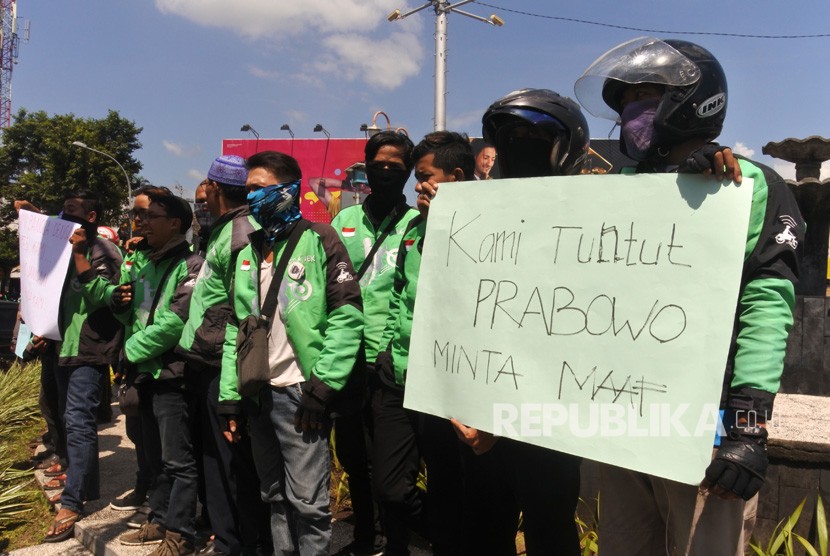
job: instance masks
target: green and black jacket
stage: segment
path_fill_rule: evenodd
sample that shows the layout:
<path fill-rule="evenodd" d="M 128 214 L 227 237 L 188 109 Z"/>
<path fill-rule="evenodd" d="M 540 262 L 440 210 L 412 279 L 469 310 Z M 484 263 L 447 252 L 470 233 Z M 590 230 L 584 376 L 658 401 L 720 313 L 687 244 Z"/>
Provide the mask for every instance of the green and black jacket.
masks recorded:
<path fill-rule="evenodd" d="M 779 388 L 784 365 L 787 337 L 792 326 L 796 284 L 799 276 L 799 262 L 806 226 L 794 197 L 782 178 L 771 169 L 759 163 L 738 157 L 743 177 L 752 178 L 754 184 L 741 281 L 741 288 L 735 318 L 732 343 L 723 384 L 722 407 L 734 407 L 733 400 L 739 399 L 750 400 L 752 408 L 762 415 L 771 415 L 774 398 Z M 642 164 L 637 172 L 644 169 Z"/>
<path fill-rule="evenodd" d="M 363 331 L 363 316 L 360 289 L 355 279 L 355 272 L 346 250 L 333 228 L 326 224 L 309 223 L 310 228 L 304 231 L 290 259 L 280 285 L 277 315 L 284 323 L 287 335 L 304 376 L 315 396 L 320 399 L 331 399 L 332 395 L 343 388 L 356 362 Z M 251 233 L 251 243 L 241 251 L 236 261 L 233 304 L 236 319 L 229 324 L 226 332 L 219 393 L 219 413 L 240 414 L 236 351 L 238 322 L 250 315 L 258 315 L 260 310 L 259 290 L 261 253 L 267 250 L 263 230 Z M 291 227 L 273 242 L 273 268 L 277 266 L 291 231 Z"/>
<path fill-rule="evenodd" d="M 76 270 L 74 262 L 70 261 L 69 270 L 62 294 L 59 315 L 60 330 L 63 338 L 58 347 L 58 365 L 76 367 L 86 365 L 95 366 L 116 364 L 123 337 L 123 328 L 110 311 L 106 300 L 98 298 L 95 292 L 98 286 L 112 286 L 119 282 L 122 259 L 119 249 L 109 240 L 97 237 L 90 241 L 86 257 L 92 268 L 79 275 Z"/>
<path fill-rule="evenodd" d="M 384 218 L 376 228 L 367 215 L 364 204 L 345 208 L 332 220 L 332 226 L 341 238 L 348 252 L 355 270 L 361 268 L 371 248 L 392 220 L 399 214 L 403 213 L 376 252 L 372 262 L 362 276 L 360 283 L 363 300 L 363 308 L 365 321 L 364 334 L 366 361 L 372 362 L 376 359 L 381 345 L 380 341 L 386 324 L 399 246 L 409 223 L 418 213 L 415 209 L 402 204 Z"/>
<path fill-rule="evenodd" d="M 228 211 L 214 222 L 206 251 L 205 262 L 197 279 L 193 292 L 188 320 L 185 325 L 176 351 L 198 367 L 205 366 L 219 369 L 222 363 L 223 349 L 228 325 L 234 316 L 230 300 L 233 282 L 233 270 L 240 251 L 249 244 L 249 235 L 260 227 L 250 215 L 249 207 L 245 205 Z"/>
<path fill-rule="evenodd" d="M 180 339 L 184 324 L 188 317 L 190 302 L 195 283 L 203 262 L 202 258 L 190 250 L 190 246 L 185 240 L 168 251 L 161 260 L 154 262 L 150 259 L 144 240 L 137 247 L 136 254 L 132 260 L 131 276 L 126 274 L 121 276 L 121 284 L 135 280 L 133 304 L 126 309 L 112 308 L 116 315 L 125 325 L 126 335 L 124 350 L 128 362 L 136 365 L 139 375 L 136 380 L 182 378 L 185 374 L 185 363 L 182 357 L 175 355 L 174 350 Z M 117 286 L 100 287 L 95 294 L 110 304 L 113 291 Z M 149 322 L 150 312 L 156 293 L 161 289 L 151 324 Z"/>
<path fill-rule="evenodd" d="M 394 384 L 401 387 L 405 385 L 406 373 L 411 336 L 413 315 L 426 228 L 426 220 L 418 215 L 410 221 L 401 241 L 397 256 L 396 267 L 387 320 L 381 342 L 381 346 L 387 346 L 392 358 Z M 381 376 L 385 381 L 391 377 Z"/>

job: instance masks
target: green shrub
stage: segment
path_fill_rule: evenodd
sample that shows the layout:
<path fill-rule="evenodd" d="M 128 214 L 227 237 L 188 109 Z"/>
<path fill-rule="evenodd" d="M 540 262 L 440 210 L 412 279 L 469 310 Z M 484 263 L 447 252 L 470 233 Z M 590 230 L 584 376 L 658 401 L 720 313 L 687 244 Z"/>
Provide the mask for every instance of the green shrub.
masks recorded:
<path fill-rule="evenodd" d="M 37 362 L 26 365 L 15 363 L 8 369 L 0 372 L 0 531 L 6 531 L 9 527 L 21 523 L 25 517 L 37 504 L 38 491 L 33 488 L 34 474 L 33 469 L 16 470 L 15 466 L 28 457 L 28 443 L 32 438 L 32 427 L 38 427 L 40 418 L 38 406 L 38 397 L 40 381 L 40 366 Z"/>
<path fill-rule="evenodd" d="M 806 539 L 793 531 L 799 520 L 807 499 L 803 500 L 790 516 L 779 523 L 774 530 L 766 546 L 762 546 L 753 538 L 749 545 L 754 556 L 794 556 L 794 550 L 799 544 L 809 556 L 827 556 L 828 534 L 826 515 L 822 500 L 819 493 L 815 512 L 818 548 L 814 546 Z M 798 545 L 793 545 L 795 540 Z"/>

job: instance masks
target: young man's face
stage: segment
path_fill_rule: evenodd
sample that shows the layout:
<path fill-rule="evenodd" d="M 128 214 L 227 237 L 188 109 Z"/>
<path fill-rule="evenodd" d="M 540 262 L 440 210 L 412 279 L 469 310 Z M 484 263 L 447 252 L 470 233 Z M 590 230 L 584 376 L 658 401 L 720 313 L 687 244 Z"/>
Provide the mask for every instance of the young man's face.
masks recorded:
<path fill-rule="evenodd" d="M 169 217 L 164 206 L 156 203 L 151 203 L 145 214 L 146 220 L 144 230 L 144 235 L 149 245 L 154 249 L 160 248 L 167 244 L 179 231 L 181 224 L 180 219 Z"/>
<path fill-rule="evenodd" d="M 246 183 L 246 191 L 250 192 L 260 188 L 267 187 L 273 185 L 279 184 L 280 182 L 276 175 L 272 172 L 264 168 L 254 168 L 249 171 Z"/>
<path fill-rule="evenodd" d="M 665 88 L 660 85 L 648 83 L 631 84 L 623 90 L 620 100 L 621 109 L 624 109 L 629 103 L 637 101 L 648 100 L 662 97 Z"/>
<path fill-rule="evenodd" d="M 63 213 L 70 216 L 91 222 L 95 222 L 97 218 L 95 211 L 88 211 L 84 208 L 83 199 L 71 198 L 65 200 L 63 206 Z"/>
<path fill-rule="evenodd" d="M 489 174 L 493 167 L 496 159 L 496 151 L 494 147 L 484 147 L 476 157 L 476 175 L 480 178 L 486 178 Z"/>
<path fill-rule="evenodd" d="M 392 145 L 384 145 L 377 152 L 373 160 L 367 162 L 382 162 L 384 168 L 390 168 L 405 169 L 406 167 L 404 160 L 404 153 L 399 147 Z"/>
<path fill-rule="evenodd" d="M 426 182 L 431 181 L 435 183 L 440 183 L 457 181 L 458 177 L 452 172 L 448 173 L 441 169 L 433 166 L 434 158 L 434 153 L 429 153 L 418 160 L 415 166 L 415 177 L 418 182 Z"/>
<path fill-rule="evenodd" d="M 135 233 L 139 236 L 143 236 L 147 221 L 146 216 L 147 210 L 150 205 L 150 200 L 146 195 L 140 194 L 135 197 L 133 207 L 131 214 L 135 227 Z"/>

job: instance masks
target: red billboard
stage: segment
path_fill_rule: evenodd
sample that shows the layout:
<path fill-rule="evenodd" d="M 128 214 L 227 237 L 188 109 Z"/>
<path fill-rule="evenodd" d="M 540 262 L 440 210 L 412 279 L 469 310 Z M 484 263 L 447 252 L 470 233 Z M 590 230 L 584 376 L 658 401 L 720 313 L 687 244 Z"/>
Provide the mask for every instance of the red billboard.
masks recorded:
<path fill-rule="evenodd" d="M 301 188 L 301 211 L 304 218 L 317 222 L 331 222 L 331 217 L 327 210 L 328 197 L 340 197 L 341 184 L 347 180 L 346 169 L 355 163 L 364 161 L 364 147 L 367 139 L 223 139 L 222 144 L 222 155 L 238 155 L 246 158 L 260 151 L 273 150 L 289 154 L 297 160 L 301 168 L 303 177 Z M 326 203 L 322 202 L 313 189 L 319 192 L 326 191 Z"/>

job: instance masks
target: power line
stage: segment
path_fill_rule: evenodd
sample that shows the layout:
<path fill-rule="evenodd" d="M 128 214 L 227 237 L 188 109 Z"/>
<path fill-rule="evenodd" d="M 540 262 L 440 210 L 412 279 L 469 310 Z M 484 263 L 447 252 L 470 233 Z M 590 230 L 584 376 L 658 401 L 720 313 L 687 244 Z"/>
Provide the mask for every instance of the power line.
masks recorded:
<path fill-rule="evenodd" d="M 642 28 L 620 25 L 611 24 L 587 20 L 539 14 L 507 8 L 500 6 L 477 1 L 477 4 L 512 13 L 544 19 L 584 24 L 626 30 L 655 34 L 701 35 L 746 38 L 769 39 L 794 39 L 825 38 L 830 37 L 830 34 L 788 35 L 762 35 L 733 33 L 713 32 L 691 31 L 677 31 Z"/>

